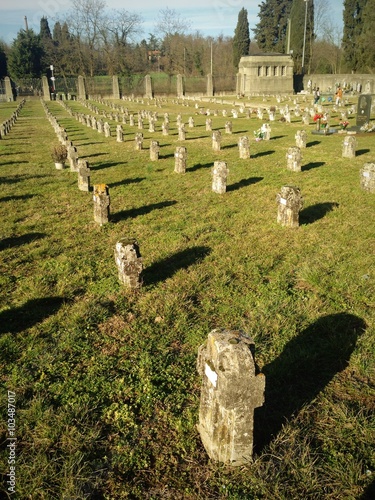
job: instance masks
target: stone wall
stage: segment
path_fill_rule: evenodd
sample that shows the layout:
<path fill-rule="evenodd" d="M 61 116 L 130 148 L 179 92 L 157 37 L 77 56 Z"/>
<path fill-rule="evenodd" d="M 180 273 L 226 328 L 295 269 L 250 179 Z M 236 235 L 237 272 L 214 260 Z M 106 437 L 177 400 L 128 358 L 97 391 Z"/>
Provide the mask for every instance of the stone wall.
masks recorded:
<path fill-rule="evenodd" d="M 371 94 L 375 94 L 375 75 L 369 74 L 313 74 L 311 75 L 305 75 L 303 79 L 303 86 L 304 90 L 308 90 L 308 82 L 311 81 L 311 88 L 319 87 L 322 93 L 335 93 L 335 89 L 340 85 L 345 90 L 360 94 L 362 93 Z"/>

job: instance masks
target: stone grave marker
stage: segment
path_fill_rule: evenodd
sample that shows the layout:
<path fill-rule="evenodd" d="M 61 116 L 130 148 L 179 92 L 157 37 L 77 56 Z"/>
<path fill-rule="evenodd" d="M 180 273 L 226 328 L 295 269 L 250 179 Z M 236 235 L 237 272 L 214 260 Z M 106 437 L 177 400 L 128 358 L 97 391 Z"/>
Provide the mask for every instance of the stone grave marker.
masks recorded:
<path fill-rule="evenodd" d="M 303 200 L 300 191 L 299 187 L 289 186 L 283 186 L 281 190 L 276 199 L 278 203 L 277 222 L 283 226 L 292 228 L 299 227 L 299 213 L 302 209 L 303 205 Z"/>
<path fill-rule="evenodd" d="M 142 133 L 139 133 L 135 134 L 135 150 L 140 151 L 142 150 L 143 142 L 143 135 Z"/>
<path fill-rule="evenodd" d="M 286 155 L 287 161 L 287 168 L 292 171 L 296 172 L 300 172 L 301 170 L 301 166 L 302 158 L 300 148 L 295 146 L 296 147 L 289 147 Z"/>
<path fill-rule="evenodd" d="M 197 369 L 202 378 L 199 414 L 199 423 L 197 427 L 203 444 L 209 456 L 213 460 L 233 466 L 239 466 L 248 464 L 253 460 L 254 409 L 264 404 L 265 376 L 259 372 L 254 359 L 255 345 L 253 340 L 240 331 L 232 331 L 224 329 L 215 329 L 209 333 L 207 342 L 198 349 Z"/>
<path fill-rule="evenodd" d="M 375 163 L 365 163 L 363 167 L 360 172 L 360 184 L 362 189 L 366 191 L 371 193 L 375 193 Z"/>
<path fill-rule="evenodd" d="M 370 121 L 371 111 L 372 100 L 372 96 L 363 94 L 358 97 L 357 116 L 355 129 L 358 131 L 361 127 Z"/>
<path fill-rule="evenodd" d="M 186 173 L 187 149 L 184 147 L 177 147 L 174 155 L 175 157 L 175 163 L 174 172 L 179 173 Z"/>
<path fill-rule="evenodd" d="M 224 194 L 226 191 L 226 186 L 229 170 L 227 167 L 227 163 L 223 161 L 215 161 L 214 166 L 212 170 L 212 191 L 219 194 Z"/>
<path fill-rule="evenodd" d="M 232 134 L 232 122 L 228 121 L 225 124 L 225 133 L 228 134 Z"/>
<path fill-rule="evenodd" d="M 142 277 L 143 265 L 138 243 L 134 238 L 122 238 L 116 243 L 114 252 L 116 267 L 117 265 L 119 281 L 128 288 L 134 290 L 141 288 L 142 284 Z"/>
<path fill-rule="evenodd" d="M 111 135 L 111 131 L 110 126 L 108 122 L 105 122 L 104 125 L 104 133 L 105 137 L 110 137 Z"/>
<path fill-rule="evenodd" d="M 150 142 L 150 160 L 153 161 L 157 161 L 159 158 L 160 147 L 158 141 L 157 141 L 154 140 Z"/>
<path fill-rule="evenodd" d="M 356 146 L 357 140 L 356 142 L 356 137 L 352 135 L 348 135 L 344 137 L 344 138 L 342 146 L 342 157 L 345 158 L 355 158 L 356 156 Z"/>
<path fill-rule="evenodd" d="M 116 130 L 116 141 L 119 142 L 123 142 L 123 129 L 122 125 L 117 125 Z"/>
<path fill-rule="evenodd" d="M 83 159 L 78 159 L 78 186 L 79 190 L 87 192 L 90 191 L 90 170 L 88 161 Z"/>
<path fill-rule="evenodd" d="M 184 124 L 181 124 L 178 129 L 178 140 L 183 141 L 186 139 L 186 133 L 185 129 Z"/>
<path fill-rule="evenodd" d="M 110 207 L 110 203 L 109 188 L 106 184 L 98 184 L 93 186 L 94 215 L 94 220 L 101 225 L 109 222 Z"/>
<path fill-rule="evenodd" d="M 301 148 L 299 149 L 306 148 L 307 138 L 307 134 L 305 130 L 298 130 L 295 135 L 296 145 L 296 147 Z"/>
<path fill-rule="evenodd" d="M 249 159 L 250 157 L 250 141 L 248 137 L 247 136 L 243 136 L 241 137 L 240 137 L 238 142 L 239 152 L 239 157 L 242 159 Z"/>
<path fill-rule="evenodd" d="M 212 147 L 213 151 L 220 151 L 221 149 L 221 132 L 219 131 L 213 131 L 212 136 Z"/>

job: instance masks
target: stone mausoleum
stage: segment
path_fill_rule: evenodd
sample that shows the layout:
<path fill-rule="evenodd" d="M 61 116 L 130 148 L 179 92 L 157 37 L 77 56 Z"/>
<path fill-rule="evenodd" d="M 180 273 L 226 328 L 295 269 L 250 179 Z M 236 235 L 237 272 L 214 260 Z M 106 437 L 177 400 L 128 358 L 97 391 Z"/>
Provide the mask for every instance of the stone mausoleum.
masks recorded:
<path fill-rule="evenodd" d="M 275 93 L 282 94 L 293 94 L 293 60 L 291 55 L 275 53 L 262 53 L 254 55 L 240 57 L 239 70 L 237 77 L 237 87 L 236 91 L 238 95 L 243 95 L 247 96 L 251 95 Z"/>

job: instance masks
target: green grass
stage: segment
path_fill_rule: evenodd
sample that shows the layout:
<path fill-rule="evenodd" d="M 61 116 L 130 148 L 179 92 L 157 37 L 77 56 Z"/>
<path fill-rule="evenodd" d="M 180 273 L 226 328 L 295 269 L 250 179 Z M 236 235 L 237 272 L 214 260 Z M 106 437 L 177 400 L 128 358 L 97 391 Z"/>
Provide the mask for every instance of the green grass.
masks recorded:
<path fill-rule="evenodd" d="M 149 107 L 160 114 L 155 133 L 150 133 L 145 121 L 143 151 L 134 151 L 136 127 L 124 126 L 125 142 L 117 143 L 114 131 L 109 139 L 73 119 L 56 101 L 47 104 L 78 149 L 79 155 L 91 162 L 91 184 L 106 183 L 111 191 L 111 222 L 100 227 L 93 220 L 92 194 L 78 191 L 76 173 L 55 170 L 49 151 L 57 139 L 39 101 L 28 100 L 10 134 L 0 141 L 1 214 L 0 255 L 1 438 L 5 444 L 7 389 L 16 392 L 17 498 L 64 499 L 102 498 L 107 499 L 348 499 L 371 498 L 370 487 L 375 473 L 374 430 L 374 213 L 375 195 L 360 190 L 359 172 L 365 162 L 374 162 L 374 135 L 359 135 L 356 159 L 341 158 L 342 135 L 312 136 L 313 125 L 308 126 L 308 146 L 303 152 L 302 173 L 286 170 L 286 150 L 295 144 L 294 133 L 303 126 L 297 117 L 289 124 L 272 122 L 272 141 L 254 142 L 252 133 L 262 124 L 256 117 L 224 118 L 220 111 L 234 106 L 203 102 L 203 107 L 220 110 L 219 117 L 212 116 L 213 128 L 222 130 L 222 151 L 213 153 L 210 133 L 205 130 L 205 116 L 198 115 L 191 101 L 189 108 L 164 101 L 161 108 Z M 267 378 L 266 405 L 256 411 L 254 463 L 235 469 L 209 461 L 196 430 L 201 382 L 196 369 L 197 349 L 215 327 L 240 328 L 255 339 L 257 361 Z M 144 263 L 144 284 L 141 292 L 131 293 L 119 284 L 113 256 L 115 243 L 124 236 L 137 238 Z M 282 185 L 298 185 L 305 200 L 298 229 L 283 228 L 276 223 L 276 196 Z M 194 115 L 195 129 L 187 129 L 188 167 L 185 175 L 174 173 L 174 152 L 179 143 L 175 117 L 181 111 L 185 123 Z M 215 159 L 229 162 L 228 193 L 219 196 L 211 191 L 211 168 Z M 252 159 L 239 160 L 237 144 L 240 135 L 250 135 Z M 160 141 L 160 161 L 150 162 L 148 148 L 151 139 Z M 163 113 L 170 112 L 170 136 L 161 136 Z M 147 107 L 147 102 L 120 102 L 134 113 Z M 13 103 L 0 104 L 0 119 L 6 119 L 15 108 Z M 4 476 L 10 470 L 5 445 L 1 453 L 1 469 Z M 67 102 L 74 111 L 89 113 L 79 102 Z M 234 134 L 224 134 L 224 123 L 231 118 Z M 276 103 L 270 98 L 262 106 Z M 102 110 L 110 107 L 96 103 Z M 256 108 L 255 97 L 249 103 Z"/>

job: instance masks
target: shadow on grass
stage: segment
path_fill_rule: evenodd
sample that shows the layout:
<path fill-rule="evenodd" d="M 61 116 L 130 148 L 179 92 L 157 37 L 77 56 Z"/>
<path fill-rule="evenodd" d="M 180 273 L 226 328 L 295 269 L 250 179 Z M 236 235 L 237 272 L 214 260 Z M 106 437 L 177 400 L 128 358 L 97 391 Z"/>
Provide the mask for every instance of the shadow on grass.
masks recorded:
<path fill-rule="evenodd" d="M 160 155 L 159 158 L 160 159 L 166 159 L 174 157 L 174 153 L 169 153 L 171 154 Z"/>
<path fill-rule="evenodd" d="M 208 163 L 204 164 L 199 163 L 195 165 L 192 167 L 186 169 L 186 171 L 193 172 L 197 170 L 213 167 L 214 163 L 213 161 L 212 163 Z"/>
<path fill-rule="evenodd" d="M 99 170 L 113 167 L 122 165 L 126 165 L 127 162 L 107 162 L 109 163 L 104 163 L 94 166 L 90 166 L 90 169 L 93 170 Z"/>
<path fill-rule="evenodd" d="M 325 162 L 310 162 L 310 163 L 305 165 L 301 167 L 301 171 L 307 171 L 311 170 L 315 168 L 318 168 L 325 165 Z"/>
<path fill-rule="evenodd" d="M 158 203 L 152 204 L 137 208 L 122 211 L 112 214 L 110 218 L 112 222 L 118 222 L 122 220 L 130 218 L 134 218 L 138 216 L 147 214 L 155 210 L 165 208 L 177 204 L 177 201 L 173 200 L 174 201 L 166 201 Z"/>
<path fill-rule="evenodd" d="M 360 156 L 362 155 L 370 152 L 370 149 L 364 149 L 360 150 L 357 150 L 356 152 L 356 156 Z"/>
<path fill-rule="evenodd" d="M 13 161 L 1 162 L 1 166 L 10 165 L 26 164 L 30 163 L 28 161 L 24 160 L 20 161 Z"/>
<path fill-rule="evenodd" d="M 321 141 L 312 141 L 306 144 L 307 149 L 309 147 L 313 147 L 313 146 L 321 144 Z"/>
<path fill-rule="evenodd" d="M 280 139 L 286 137 L 285 135 L 278 135 L 280 136 L 275 136 L 270 138 L 270 140 L 275 140 Z"/>
<path fill-rule="evenodd" d="M 373 500 L 375 497 L 375 478 L 369 485 L 366 489 L 362 495 L 359 499 L 360 500 Z"/>
<path fill-rule="evenodd" d="M 39 195 L 29 194 L 27 195 L 21 195 L 7 196 L 0 198 L 0 202 L 17 201 L 30 199 L 34 197 Z"/>
<path fill-rule="evenodd" d="M 43 178 L 48 176 L 46 175 L 32 175 L 23 174 L 14 176 L 6 177 L 0 177 L 0 184 L 13 184 L 25 180 L 37 178 Z"/>
<path fill-rule="evenodd" d="M 18 333 L 37 324 L 58 311 L 61 306 L 65 301 L 65 299 L 61 297 L 51 297 L 47 298 L 35 299 L 30 300 L 23 305 L 0 313 L 0 334 L 7 333 Z"/>
<path fill-rule="evenodd" d="M 195 263 L 205 258 L 211 251 L 210 247 L 202 246 L 195 246 L 197 247 L 188 248 L 171 256 L 157 262 L 144 270 L 143 276 L 144 286 L 154 285 L 171 277 L 180 269 L 186 269 Z"/>
<path fill-rule="evenodd" d="M 106 153 L 93 153 L 95 154 L 85 155 L 81 158 L 87 159 L 85 158 L 91 158 L 100 156 L 108 154 Z"/>
<path fill-rule="evenodd" d="M 28 233 L 21 236 L 10 237 L 0 240 L 0 251 L 10 248 L 18 247 L 32 242 L 36 240 L 44 238 L 47 235 L 43 233 L 39 233 Z"/>
<path fill-rule="evenodd" d="M 324 217 L 326 214 L 334 209 L 339 207 L 339 204 L 336 202 L 323 202 L 325 203 L 320 203 L 307 207 L 300 212 L 300 224 L 311 224 Z"/>
<path fill-rule="evenodd" d="M 112 188 L 113 187 L 124 185 L 139 183 L 146 179 L 147 178 L 143 178 L 139 177 L 138 178 L 130 179 L 124 179 L 120 181 L 108 184 L 108 187 Z"/>
<path fill-rule="evenodd" d="M 358 338 L 366 330 L 366 324 L 361 318 L 347 313 L 339 313 L 321 317 L 304 331 L 288 343 L 281 354 L 273 361 L 265 366 L 262 371 L 266 377 L 265 403 L 262 407 L 255 410 L 254 438 L 257 454 L 281 431 L 283 424 L 297 414 L 303 406 L 310 403 L 327 385 L 335 375 L 347 367 Z"/>
<path fill-rule="evenodd" d="M 275 151 L 273 150 L 269 150 L 271 151 L 266 151 L 257 153 L 253 155 L 251 155 L 251 158 L 257 158 L 270 155 L 275 153 Z"/>
<path fill-rule="evenodd" d="M 252 177 L 247 179 L 243 179 L 240 181 L 231 185 L 227 186 L 227 192 L 232 191 L 234 191 L 250 185 L 255 184 L 263 180 L 265 178 L 261 177 Z"/>

